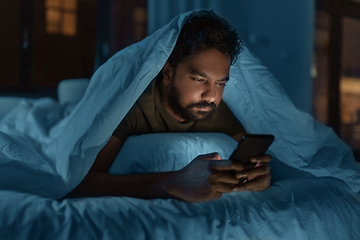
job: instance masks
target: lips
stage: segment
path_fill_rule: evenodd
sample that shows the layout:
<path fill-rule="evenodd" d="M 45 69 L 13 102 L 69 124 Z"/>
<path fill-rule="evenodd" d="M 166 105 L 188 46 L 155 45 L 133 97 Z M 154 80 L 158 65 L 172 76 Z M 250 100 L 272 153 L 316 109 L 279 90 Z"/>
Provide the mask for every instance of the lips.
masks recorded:
<path fill-rule="evenodd" d="M 200 111 L 206 112 L 214 110 L 210 107 L 194 107 Z"/>
<path fill-rule="evenodd" d="M 200 110 L 198 111 L 208 111 L 215 110 L 216 108 L 216 104 L 212 102 L 211 103 L 207 102 L 199 102 L 201 103 L 196 103 L 188 105 L 187 107 L 188 109 L 195 108 Z"/>

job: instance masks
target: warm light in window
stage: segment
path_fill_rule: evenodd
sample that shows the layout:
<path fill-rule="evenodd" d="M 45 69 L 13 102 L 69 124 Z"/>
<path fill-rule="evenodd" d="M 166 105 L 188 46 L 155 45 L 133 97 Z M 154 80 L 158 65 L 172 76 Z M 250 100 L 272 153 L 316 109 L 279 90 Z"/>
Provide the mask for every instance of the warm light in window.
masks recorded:
<path fill-rule="evenodd" d="M 45 4 L 46 8 L 52 7 L 59 8 L 61 7 L 61 4 L 62 0 L 46 0 Z"/>
<path fill-rule="evenodd" d="M 63 17 L 62 32 L 65 35 L 72 36 L 76 35 L 76 15 L 72 13 L 64 13 Z"/>
<path fill-rule="evenodd" d="M 360 80 L 359 78 L 347 77 L 342 77 L 341 79 L 341 83 L 340 88 L 342 93 L 348 93 L 359 94 L 360 96 Z"/>
<path fill-rule="evenodd" d="M 360 114 L 359 116 L 360 110 L 360 80 L 359 78 L 347 77 L 342 77 L 341 80 L 340 85 L 340 89 L 342 97 L 342 112 L 341 114 L 343 123 L 348 124 L 355 124 L 360 123 Z"/>
<path fill-rule="evenodd" d="M 63 0 L 63 8 L 66 10 L 71 10 L 73 11 L 77 9 L 77 1 L 71 0 Z"/>
<path fill-rule="evenodd" d="M 52 9 L 48 9 L 46 12 L 46 32 L 53 34 L 58 34 L 59 32 L 59 24 L 61 20 L 61 15 L 59 11 L 56 11 Z"/>
<path fill-rule="evenodd" d="M 52 34 L 59 34 L 67 36 L 75 36 L 77 29 L 77 0 L 45 0 L 46 18 L 46 32 Z"/>
<path fill-rule="evenodd" d="M 134 39 L 135 41 L 139 41 L 146 37 L 146 28 L 147 14 L 146 9 L 137 7 L 133 10 L 133 14 L 134 30 Z"/>

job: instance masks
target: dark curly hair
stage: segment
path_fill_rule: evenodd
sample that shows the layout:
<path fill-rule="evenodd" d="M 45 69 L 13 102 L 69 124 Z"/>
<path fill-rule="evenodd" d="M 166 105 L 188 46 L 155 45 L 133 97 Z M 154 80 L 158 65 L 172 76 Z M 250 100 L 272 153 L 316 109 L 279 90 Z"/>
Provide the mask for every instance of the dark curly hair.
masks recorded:
<path fill-rule="evenodd" d="M 227 21 L 211 12 L 205 11 L 198 15 L 190 16 L 182 28 L 175 46 L 168 60 L 168 61 L 175 69 L 179 63 L 183 61 L 189 56 L 195 55 L 206 50 L 214 48 L 230 58 L 232 65 L 235 61 L 242 48 L 242 42 L 235 28 L 230 25 Z"/>

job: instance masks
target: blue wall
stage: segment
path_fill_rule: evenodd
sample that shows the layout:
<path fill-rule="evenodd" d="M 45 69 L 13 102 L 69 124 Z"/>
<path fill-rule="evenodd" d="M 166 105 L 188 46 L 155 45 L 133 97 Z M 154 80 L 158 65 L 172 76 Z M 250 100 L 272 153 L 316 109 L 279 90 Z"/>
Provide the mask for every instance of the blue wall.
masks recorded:
<path fill-rule="evenodd" d="M 220 0 L 148 0 L 148 33 L 150 34 L 170 21 L 172 18 L 181 13 L 200 8 L 210 8 L 230 22 L 233 26 L 237 28 L 241 36 L 249 47 L 272 72 L 282 85 L 296 106 L 301 109 L 312 114 L 312 79 L 310 74 L 313 48 L 313 37 L 315 6 L 314 0 Z"/>

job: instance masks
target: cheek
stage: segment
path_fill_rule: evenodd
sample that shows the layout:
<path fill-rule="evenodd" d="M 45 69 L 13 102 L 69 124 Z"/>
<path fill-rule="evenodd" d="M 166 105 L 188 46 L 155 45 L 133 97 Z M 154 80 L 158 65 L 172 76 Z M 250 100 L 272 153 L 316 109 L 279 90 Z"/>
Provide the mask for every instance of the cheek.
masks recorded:
<path fill-rule="evenodd" d="M 195 91 L 189 90 L 183 93 L 185 94 L 182 95 L 182 99 L 181 101 L 186 104 L 183 105 L 186 105 L 201 101 L 201 96 L 198 91 Z"/>
<path fill-rule="evenodd" d="M 202 91 L 201 87 L 200 87 L 195 84 L 189 84 L 186 86 L 182 86 L 179 88 L 180 92 L 180 96 L 182 97 L 182 101 L 186 102 L 190 102 L 199 101 L 201 98 Z"/>
<path fill-rule="evenodd" d="M 221 87 L 217 89 L 216 95 L 216 99 L 215 102 L 217 106 L 220 102 L 221 101 L 224 90 L 224 89 L 225 88 Z"/>

